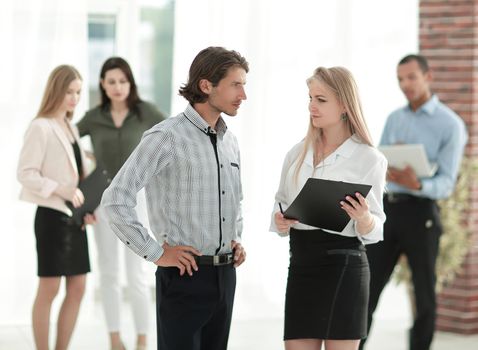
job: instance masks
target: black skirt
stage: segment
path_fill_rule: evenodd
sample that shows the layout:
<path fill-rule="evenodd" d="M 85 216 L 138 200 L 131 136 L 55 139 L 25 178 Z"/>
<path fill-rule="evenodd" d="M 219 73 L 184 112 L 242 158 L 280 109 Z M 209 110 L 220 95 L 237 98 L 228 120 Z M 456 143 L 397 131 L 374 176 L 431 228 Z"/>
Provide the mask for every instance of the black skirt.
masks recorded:
<path fill-rule="evenodd" d="M 301 230 L 291 229 L 290 236 L 290 265 L 286 292 L 285 315 L 284 340 L 297 339 L 328 339 L 345 340 L 360 339 L 366 337 L 367 331 L 367 312 L 368 306 L 370 273 L 365 248 L 357 238 L 342 236 L 325 232 L 321 230 Z"/>
<path fill-rule="evenodd" d="M 38 207 L 35 216 L 35 230 L 37 254 L 38 272 L 39 277 L 69 276 L 74 275 L 84 274 L 90 271 L 90 267 L 87 238 L 86 231 L 76 224 L 65 214 L 59 211 L 49 208 L 43 207 Z"/>

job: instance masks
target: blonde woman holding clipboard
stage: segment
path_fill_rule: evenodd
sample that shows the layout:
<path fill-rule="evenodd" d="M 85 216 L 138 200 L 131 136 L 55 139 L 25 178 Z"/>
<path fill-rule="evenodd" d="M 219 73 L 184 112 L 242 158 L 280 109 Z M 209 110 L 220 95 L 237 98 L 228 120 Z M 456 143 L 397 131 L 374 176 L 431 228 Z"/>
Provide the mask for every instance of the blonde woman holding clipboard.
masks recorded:
<path fill-rule="evenodd" d="M 320 350 L 324 342 L 327 350 L 357 350 L 360 339 L 366 337 L 369 270 L 364 244 L 373 243 L 382 239 L 384 216 L 382 201 L 387 163 L 383 155 L 373 147 L 362 111 L 355 82 L 350 72 L 342 67 L 325 68 L 319 67 L 307 81 L 309 92 L 309 129 L 304 140 L 293 147 L 286 156 L 283 166 L 279 188 L 276 195 L 270 230 L 284 236 L 290 235 L 290 264 L 286 294 L 284 340 L 286 350 Z M 331 180 L 367 184 L 373 186 L 366 198 L 355 192 L 355 198 L 348 196 L 337 204 L 348 214 L 351 220 L 342 232 L 338 232 L 312 227 L 284 217 L 280 209 L 286 210 L 310 177 Z"/>

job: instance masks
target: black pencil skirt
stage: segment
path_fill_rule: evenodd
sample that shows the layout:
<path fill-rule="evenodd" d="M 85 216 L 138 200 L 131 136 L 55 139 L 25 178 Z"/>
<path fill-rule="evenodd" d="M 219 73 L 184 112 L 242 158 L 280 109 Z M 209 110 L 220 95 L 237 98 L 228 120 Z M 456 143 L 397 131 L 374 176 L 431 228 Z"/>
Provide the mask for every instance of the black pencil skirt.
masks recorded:
<path fill-rule="evenodd" d="M 90 271 L 90 267 L 87 238 L 86 231 L 76 224 L 65 214 L 61 212 L 50 208 L 42 207 L 38 207 L 35 216 L 35 230 L 37 254 L 38 272 L 39 277 L 69 276 L 74 275 L 84 274 Z"/>
<path fill-rule="evenodd" d="M 346 237 L 319 230 L 301 230 L 291 229 L 290 236 L 290 265 L 286 292 L 284 340 L 313 338 L 311 339 L 328 339 L 345 340 L 360 339 L 366 337 L 367 331 L 367 315 L 370 273 L 365 248 L 356 237 Z"/>

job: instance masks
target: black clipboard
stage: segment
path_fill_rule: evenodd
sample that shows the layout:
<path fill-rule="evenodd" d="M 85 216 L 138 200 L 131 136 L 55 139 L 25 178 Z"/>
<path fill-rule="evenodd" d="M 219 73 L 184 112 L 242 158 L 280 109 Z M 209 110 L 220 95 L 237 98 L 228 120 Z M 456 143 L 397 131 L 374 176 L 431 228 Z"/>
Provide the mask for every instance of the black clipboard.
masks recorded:
<path fill-rule="evenodd" d="M 71 202 L 67 201 L 66 203 L 72 212 L 72 216 L 71 218 L 77 225 L 82 225 L 84 216 L 88 213 L 93 213 L 100 204 L 103 192 L 108 187 L 111 182 L 111 179 L 107 171 L 102 166 L 97 166 L 95 170 L 90 175 L 80 182 L 78 187 L 82 192 L 85 198 L 85 200 L 82 206 L 78 208 L 74 208 Z"/>
<path fill-rule="evenodd" d="M 350 183 L 346 182 L 309 178 L 298 195 L 284 213 L 284 217 L 297 220 L 301 223 L 323 229 L 326 229 L 338 232 L 342 232 L 350 220 L 349 215 L 340 207 L 340 201 L 345 201 L 346 195 L 356 198 L 354 193 L 359 192 L 362 196 L 366 197 L 372 186 L 363 184 Z"/>

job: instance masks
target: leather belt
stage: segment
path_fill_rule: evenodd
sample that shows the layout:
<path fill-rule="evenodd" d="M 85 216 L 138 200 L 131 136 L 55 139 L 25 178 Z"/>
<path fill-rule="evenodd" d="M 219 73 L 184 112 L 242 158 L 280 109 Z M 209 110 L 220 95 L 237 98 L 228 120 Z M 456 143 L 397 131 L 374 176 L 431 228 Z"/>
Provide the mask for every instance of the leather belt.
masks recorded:
<path fill-rule="evenodd" d="M 431 201 L 431 199 L 424 197 L 420 197 L 409 194 L 403 193 L 397 193 L 389 192 L 384 195 L 389 203 L 413 202 L 427 201 Z"/>
<path fill-rule="evenodd" d="M 233 253 L 230 253 L 222 255 L 206 256 L 208 255 L 196 256 L 194 257 L 196 261 L 197 264 L 202 265 L 219 266 L 231 264 L 234 262 L 234 258 Z"/>

